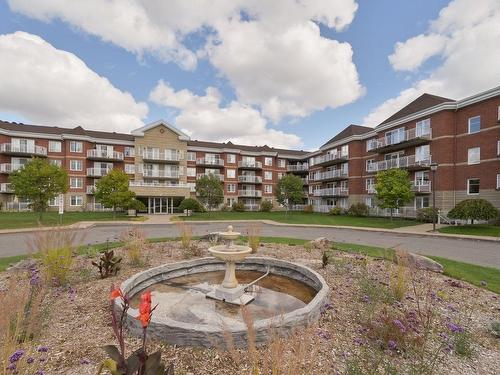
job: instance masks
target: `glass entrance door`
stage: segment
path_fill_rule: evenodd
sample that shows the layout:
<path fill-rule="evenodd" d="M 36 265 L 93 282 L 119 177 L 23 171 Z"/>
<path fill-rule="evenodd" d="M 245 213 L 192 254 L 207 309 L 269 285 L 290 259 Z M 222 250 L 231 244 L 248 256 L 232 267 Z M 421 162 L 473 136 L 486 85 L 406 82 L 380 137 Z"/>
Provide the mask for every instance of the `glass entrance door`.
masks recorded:
<path fill-rule="evenodd" d="M 169 213 L 169 209 L 171 212 L 171 206 L 170 208 L 171 202 L 168 200 L 172 198 L 162 197 L 149 197 L 148 200 L 148 213 L 151 214 L 165 214 Z"/>

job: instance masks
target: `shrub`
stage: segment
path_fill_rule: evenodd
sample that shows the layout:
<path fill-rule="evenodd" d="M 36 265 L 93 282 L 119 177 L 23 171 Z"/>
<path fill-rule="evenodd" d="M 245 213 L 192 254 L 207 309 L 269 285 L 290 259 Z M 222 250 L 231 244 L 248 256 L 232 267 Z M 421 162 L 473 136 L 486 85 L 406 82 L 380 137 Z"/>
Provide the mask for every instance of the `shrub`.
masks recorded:
<path fill-rule="evenodd" d="M 450 218 L 466 220 L 471 220 L 471 224 L 476 220 L 489 220 L 497 217 L 498 213 L 497 209 L 488 201 L 484 199 L 467 199 L 460 202 L 447 214 Z"/>
<path fill-rule="evenodd" d="M 269 200 L 263 200 L 261 203 L 260 207 L 260 211 L 263 212 L 270 212 L 272 210 L 273 206 L 272 202 Z"/>
<path fill-rule="evenodd" d="M 232 210 L 236 212 L 243 212 L 245 211 L 245 207 L 243 202 L 239 201 L 234 203 L 233 202 Z"/>
<path fill-rule="evenodd" d="M 222 212 L 226 212 L 230 210 L 230 207 L 226 204 L 225 204 L 221 206 L 220 211 Z"/>
<path fill-rule="evenodd" d="M 188 250 L 190 248 L 192 237 L 192 230 L 191 226 L 190 226 L 184 222 L 178 222 L 177 224 L 179 231 L 179 235 L 182 247 L 184 250 Z"/>
<path fill-rule="evenodd" d="M 205 212 L 204 208 L 201 203 L 197 200 L 193 198 L 186 198 L 184 199 L 183 199 L 179 206 L 179 208 L 182 212 L 185 210 L 190 210 L 194 212 Z"/>
<path fill-rule="evenodd" d="M 395 256 L 398 264 L 394 267 L 391 263 L 390 278 L 390 289 L 394 298 L 398 301 L 402 301 L 404 298 L 408 289 L 407 274 L 408 254 L 402 251 L 397 251 Z"/>
<path fill-rule="evenodd" d="M 431 223 L 429 222 L 433 222 L 433 218 L 437 223 L 438 213 L 438 208 L 428 207 L 426 208 L 418 209 L 417 212 L 416 217 L 417 221 Z"/>
<path fill-rule="evenodd" d="M 364 217 L 369 215 L 369 208 L 365 203 L 359 202 L 361 203 L 356 203 L 351 205 L 348 210 L 348 214 L 352 216 L 355 216 Z"/>
<path fill-rule="evenodd" d="M 491 331 L 493 335 L 500 338 L 500 321 L 495 321 L 491 323 Z"/>
<path fill-rule="evenodd" d="M 250 226 L 247 232 L 248 234 L 248 244 L 251 248 L 252 250 L 252 254 L 256 253 L 260 245 L 260 226 L 256 225 L 251 225 L 253 226 Z"/>
<path fill-rule="evenodd" d="M 312 213 L 314 212 L 313 207 L 312 205 L 307 205 L 305 206 L 303 211 L 306 213 Z"/>
<path fill-rule="evenodd" d="M 335 216 L 343 214 L 343 209 L 339 207 L 334 207 L 329 211 L 329 215 L 333 215 Z"/>
<path fill-rule="evenodd" d="M 323 249 L 322 260 L 322 268 L 326 268 L 329 263 L 329 250 L 325 249 L 324 251 Z"/>
<path fill-rule="evenodd" d="M 143 248 L 147 245 L 147 241 L 145 233 L 138 228 L 134 227 L 127 231 L 122 234 L 121 239 L 124 243 L 124 248 L 126 249 L 130 264 L 135 265 L 139 265 L 143 264 L 142 253 Z"/>
<path fill-rule="evenodd" d="M 106 278 L 112 275 L 116 275 L 120 269 L 120 263 L 122 258 L 114 255 L 114 250 L 110 250 L 104 252 L 100 258 L 98 263 L 92 260 L 92 265 L 98 268 L 101 278 Z"/>
<path fill-rule="evenodd" d="M 467 358 L 471 358 L 475 353 L 473 345 L 473 337 L 471 333 L 465 330 L 460 332 L 454 333 L 452 341 L 454 350 L 457 355 Z"/>

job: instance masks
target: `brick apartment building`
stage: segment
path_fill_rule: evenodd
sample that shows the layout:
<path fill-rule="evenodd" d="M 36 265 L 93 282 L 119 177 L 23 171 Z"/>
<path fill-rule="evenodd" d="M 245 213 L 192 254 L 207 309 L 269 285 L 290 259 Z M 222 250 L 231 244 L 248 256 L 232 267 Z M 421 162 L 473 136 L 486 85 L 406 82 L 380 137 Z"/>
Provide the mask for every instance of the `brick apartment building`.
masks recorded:
<path fill-rule="evenodd" d="M 409 171 L 415 196 L 415 200 L 399 211 L 400 215 L 413 216 L 417 209 L 430 206 L 432 193 L 436 193 L 436 206 L 446 212 L 461 200 L 473 197 L 485 198 L 500 209 L 500 87 L 458 101 L 428 94 L 422 95 L 374 128 L 350 125 L 314 152 L 280 149 L 264 146 L 259 147 L 191 140 L 187 135 L 161 120 L 126 134 L 85 130 L 80 127 L 68 128 L 28 125 L 0 121 L 0 200 L 4 209 L 22 210 L 27 208 L 27 202 L 20 201 L 12 193 L 8 180 L 9 173 L 19 168 L 32 157 L 48 158 L 52 162 L 62 166 L 68 171 L 70 188 L 65 197 L 65 210 L 99 210 L 103 208 L 94 200 L 93 192 L 96 181 L 114 168 L 122 169 L 129 175 L 131 188 L 146 205 L 150 213 L 172 213 L 183 198 L 195 195 L 194 188 L 196 179 L 205 174 L 214 174 L 223 182 L 225 203 L 231 205 L 237 201 L 243 201 L 247 209 L 258 209 L 262 200 L 266 199 L 275 202 L 275 188 L 279 179 L 286 173 L 293 173 L 302 177 L 308 198 L 302 203 L 313 205 L 315 211 L 326 212 L 335 206 L 345 208 L 356 202 L 363 202 L 372 207 L 373 213 L 383 215 L 387 213 L 377 208 L 373 197 L 376 172 L 392 168 L 403 168 Z M 437 163 L 434 182 L 430 168 L 431 163 Z M 54 200 L 50 206 L 58 206 Z"/>

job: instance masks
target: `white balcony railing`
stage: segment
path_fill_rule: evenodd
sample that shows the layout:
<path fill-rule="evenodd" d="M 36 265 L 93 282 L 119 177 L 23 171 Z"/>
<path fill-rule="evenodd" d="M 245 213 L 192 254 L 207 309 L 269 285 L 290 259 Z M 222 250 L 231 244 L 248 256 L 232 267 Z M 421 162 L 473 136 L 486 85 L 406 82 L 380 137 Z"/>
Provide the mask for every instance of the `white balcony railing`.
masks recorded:
<path fill-rule="evenodd" d="M 142 173 L 143 177 L 150 178 L 179 178 L 180 176 L 180 171 L 178 170 L 142 170 Z"/>
<path fill-rule="evenodd" d="M 262 163 L 258 161 L 254 161 L 242 160 L 238 162 L 238 167 L 241 168 L 250 168 L 261 169 L 262 167 Z"/>
<path fill-rule="evenodd" d="M 5 206 L 7 211 L 27 211 L 31 210 L 29 202 L 22 202 L 16 201 L 18 202 L 6 202 L 6 204 Z"/>
<path fill-rule="evenodd" d="M 330 153 L 313 158 L 315 166 L 317 164 L 321 164 L 333 161 L 340 161 L 347 160 L 349 156 L 347 153 L 342 154 L 341 152 L 337 152 L 333 153 Z"/>
<path fill-rule="evenodd" d="M 259 211 L 260 209 L 260 205 L 256 204 L 244 204 L 244 207 L 246 211 Z"/>
<path fill-rule="evenodd" d="M 243 175 L 239 175 L 241 176 L 238 176 L 238 182 L 243 183 L 262 183 L 262 178 L 263 177 L 259 176 Z"/>
<path fill-rule="evenodd" d="M 142 158 L 146 160 L 166 161 L 177 162 L 183 159 L 183 155 L 182 151 L 178 150 L 168 150 L 160 151 L 144 150 L 142 154 Z"/>
<path fill-rule="evenodd" d="M 430 166 L 431 162 L 431 154 L 417 161 L 415 155 L 410 155 L 393 159 L 385 160 L 368 164 L 366 168 L 367 172 L 376 172 L 389 169 L 398 168 L 425 167 Z"/>
<path fill-rule="evenodd" d="M 425 182 L 421 182 L 417 183 L 413 182 L 411 184 L 411 189 L 413 192 L 424 193 L 431 193 L 431 182 L 429 181 L 423 181 Z"/>
<path fill-rule="evenodd" d="M 313 205 L 313 210 L 314 212 L 323 213 L 328 213 L 336 206 L 332 205 Z"/>
<path fill-rule="evenodd" d="M 376 194 L 376 190 L 375 185 L 370 185 L 372 186 L 368 186 L 367 190 L 368 194 Z"/>
<path fill-rule="evenodd" d="M 388 136 L 386 136 L 376 139 L 369 140 L 367 143 L 367 151 L 390 146 L 409 141 L 417 139 L 432 139 L 432 129 L 417 130 L 416 128 L 412 128 L 405 131 L 396 132 Z"/>
<path fill-rule="evenodd" d="M 219 158 L 197 158 L 196 160 L 196 164 L 199 165 L 222 166 L 224 166 L 224 160 Z"/>
<path fill-rule="evenodd" d="M 101 177 L 106 175 L 113 169 L 111 168 L 87 168 L 87 176 L 94 177 Z"/>
<path fill-rule="evenodd" d="M 0 164 L 0 173 L 11 173 L 20 169 L 25 165 L 23 164 L 19 164 L 4 163 Z"/>
<path fill-rule="evenodd" d="M 303 177 L 305 178 L 301 178 L 301 180 L 303 184 L 304 185 L 308 185 L 309 181 L 309 178 L 307 177 Z"/>
<path fill-rule="evenodd" d="M 396 217 L 411 218 L 415 218 L 416 216 L 417 209 L 413 207 L 401 207 L 398 209 L 394 209 L 393 212 L 393 216 Z M 389 217 L 390 215 L 390 209 L 384 209 L 377 207 L 371 207 L 370 210 L 370 215 L 375 216 L 380 216 Z"/>
<path fill-rule="evenodd" d="M 238 196 L 245 197 L 261 197 L 262 195 L 262 191 L 260 190 L 238 190 Z"/>
<path fill-rule="evenodd" d="M 314 190 L 313 195 L 317 197 L 328 196 L 347 196 L 348 194 L 348 190 L 349 189 L 337 187 L 339 188 L 330 188 L 318 189 Z"/>
<path fill-rule="evenodd" d="M 291 164 L 287 165 L 287 171 L 292 172 L 307 171 L 309 170 L 309 166 L 308 163 L 304 163 L 302 164 Z"/>
<path fill-rule="evenodd" d="M 160 182 L 138 181 L 130 181 L 129 184 L 130 187 L 152 188 L 190 188 L 190 186 L 184 183 L 164 182 Z"/>
<path fill-rule="evenodd" d="M 47 154 L 47 148 L 45 147 L 35 145 L 33 146 L 22 145 L 20 146 L 15 146 L 10 143 L 5 143 L 0 145 L 0 153 L 9 153 L 24 154 L 28 154 L 42 156 L 46 156 Z"/>
<path fill-rule="evenodd" d="M 313 174 L 309 175 L 309 180 L 312 181 L 319 181 L 337 178 L 347 178 L 348 176 L 348 171 L 344 169 L 339 169 L 335 170 L 332 170 L 324 172 L 317 172 Z"/>
<path fill-rule="evenodd" d="M 123 160 L 125 155 L 121 152 L 114 151 L 110 151 L 103 149 L 102 150 L 96 149 L 89 149 L 91 150 L 87 150 L 87 158 L 103 159 L 116 160 Z"/>
<path fill-rule="evenodd" d="M 9 183 L 1 183 L 0 186 L 0 193 L 11 193 L 14 191 L 11 188 L 11 184 Z"/>
<path fill-rule="evenodd" d="M 202 177 L 212 175 L 219 179 L 220 181 L 224 181 L 224 175 L 219 173 L 208 173 L 204 172 L 206 173 L 201 173 L 197 174 L 197 179 L 202 178 Z"/>
<path fill-rule="evenodd" d="M 96 187 L 95 185 L 87 185 L 86 188 L 86 194 L 87 194 L 91 195 L 95 193 Z"/>

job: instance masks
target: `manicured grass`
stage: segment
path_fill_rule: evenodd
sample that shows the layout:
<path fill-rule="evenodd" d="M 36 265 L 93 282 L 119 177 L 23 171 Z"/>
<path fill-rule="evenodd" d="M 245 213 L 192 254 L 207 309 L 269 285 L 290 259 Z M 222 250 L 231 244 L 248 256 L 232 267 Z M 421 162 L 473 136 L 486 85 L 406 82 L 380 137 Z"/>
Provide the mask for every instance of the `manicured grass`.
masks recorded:
<path fill-rule="evenodd" d="M 369 217 L 356 217 L 344 215 L 335 216 L 326 214 L 316 213 L 292 212 L 286 213 L 282 211 L 277 212 L 218 212 L 196 213 L 189 217 L 178 217 L 182 220 L 271 220 L 283 223 L 296 224 L 307 224 L 330 225 L 381 228 L 388 228 L 388 229 L 414 225 L 419 224 L 415 221 L 411 220 L 395 219 L 391 220 L 387 218 Z"/>
<path fill-rule="evenodd" d="M 0 212 L 0 229 L 12 229 L 34 227 L 39 226 L 38 219 L 38 214 L 34 212 Z M 116 218 L 113 218 L 113 212 L 67 212 L 62 215 L 62 224 L 66 225 L 81 221 L 95 221 L 118 220 L 136 220 L 136 218 L 130 218 L 123 213 L 117 213 Z M 60 220 L 58 212 L 47 212 L 43 214 L 41 225 L 46 226 L 54 226 L 60 224 Z"/>
<path fill-rule="evenodd" d="M 442 233 L 457 234 L 469 235 L 482 236 L 487 236 L 500 237 L 500 226 L 481 224 L 472 224 L 474 225 L 453 226 L 445 227 L 438 230 Z"/>

